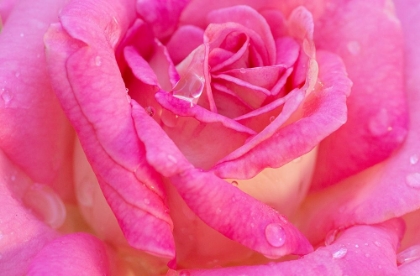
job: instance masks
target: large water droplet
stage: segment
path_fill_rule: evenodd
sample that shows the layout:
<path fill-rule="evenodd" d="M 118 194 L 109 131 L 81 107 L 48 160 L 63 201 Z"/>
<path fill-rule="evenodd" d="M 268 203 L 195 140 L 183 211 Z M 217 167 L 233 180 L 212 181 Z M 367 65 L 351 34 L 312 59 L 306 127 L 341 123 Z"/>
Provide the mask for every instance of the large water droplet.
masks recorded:
<path fill-rule="evenodd" d="M 49 186 L 36 183 L 30 186 L 22 199 L 25 205 L 33 211 L 37 215 L 45 221 L 49 225 L 53 228 L 58 228 L 64 223 L 66 216 L 66 210 L 64 204 L 61 199 Z"/>
<path fill-rule="evenodd" d="M 417 164 L 419 160 L 419 159 L 418 155 L 412 155 L 410 158 L 410 164 L 413 165 Z"/>
<path fill-rule="evenodd" d="M 406 183 L 411 187 L 416 188 L 420 188 L 420 173 L 419 173 L 415 172 L 417 173 L 412 173 L 407 175 L 406 178 Z"/>
<path fill-rule="evenodd" d="M 401 264 L 413 261 L 420 258 L 420 245 L 415 245 L 408 248 L 401 252 L 397 255 L 397 261 L 400 265 Z"/>
<path fill-rule="evenodd" d="M 238 186 L 239 185 L 237 181 L 232 181 L 231 184 L 235 186 Z"/>
<path fill-rule="evenodd" d="M 204 87 L 204 82 L 205 82 L 204 78 L 194 73 L 188 73 L 180 79 L 174 87 L 172 91 L 173 96 L 191 103 L 192 104 L 196 104 L 203 91 Z"/>
<path fill-rule="evenodd" d="M 358 55 L 360 52 L 360 46 L 359 42 L 355 41 L 351 41 L 347 43 L 347 48 L 349 52 L 353 55 Z"/>
<path fill-rule="evenodd" d="M 393 129 L 390 125 L 388 111 L 385 109 L 381 109 L 376 115 L 371 118 L 368 124 L 368 127 L 370 131 L 373 136 L 381 136 L 387 133 Z"/>
<path fill-rule="evenodd" d="M 266 226 L 265 231 L 265 235 L 268 242 L 270 244 L 275 247 L 281 247 L 285 242 L 286 235 L 284 230 L 282 226 L 278 223 L 273 223 Z"/>
<path fill-rule="evenodd" d="M 161 119 L 165 126 L 170 127 L 175 127 L 177 124 L 178 119 L 178 115 L 174 115 L 173 113 L 169 112 L 170 111 L 163 110 L 161 115 Z"/>
<path fill-rule="evenodd" d="M 337 259 L 341 259 L 341 258 L 345 257 L 345 254 L 346 256 L 348 250 L 346 249 L 348 248 L 342 247 L 340 248 L 332 254 L 333 258 Z"/>

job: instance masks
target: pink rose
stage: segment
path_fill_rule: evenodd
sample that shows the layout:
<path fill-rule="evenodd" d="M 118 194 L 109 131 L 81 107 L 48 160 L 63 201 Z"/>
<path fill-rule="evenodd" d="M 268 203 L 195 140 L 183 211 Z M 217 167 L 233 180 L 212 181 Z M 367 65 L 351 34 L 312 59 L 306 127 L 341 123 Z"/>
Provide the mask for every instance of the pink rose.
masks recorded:
<path fill-rule="evenodd" d="M 83 273 L 87 275 L 160 275 L 313 275 L 414 275 L 420 263 L 417 211 L 419 207 L 420 169 L 418 95 L 419 35 L 416 28 L 420 20 L 420 5 L 412 1 L 272 1 L 206 1 L 123 1 L 109 0 L 61 1 L 43 0 L 38 3 L 11 0 L 0 2 L 0 13 L 3 25 L 0 35 L 0 100 L 1 194 L 3 206 L 0 213 L 0 275 L 73 275 Z"/>

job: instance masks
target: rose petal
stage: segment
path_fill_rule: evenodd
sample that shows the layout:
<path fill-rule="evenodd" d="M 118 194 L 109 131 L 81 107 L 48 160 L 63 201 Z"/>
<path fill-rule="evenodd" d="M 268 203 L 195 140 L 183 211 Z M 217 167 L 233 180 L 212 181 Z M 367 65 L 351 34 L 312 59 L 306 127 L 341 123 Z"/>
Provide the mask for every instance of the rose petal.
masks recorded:
<path fill-rule="evenodd" d="M 36 256 L 32 261 L 27 274 L 31 276 L 44 275 L 90 275 L 94 276 L 98 275 L 111 275 L 113 269 L 113 265 L 104 243 L 92 235 L 81 233 L 62 236 L 52 241 L 45 246 Z"/>
<path fill-rule="evenodd" d="M 30 186 L 33 182 L 20 168 L 11 162 L 4 153 L 0 151 L 0 187 L 0 199 L 2 206 L 0 209 L 0 216 L 1 220 L 0 227 L 0 260 L 1 274 L 6 275 L 24 275 L 31 259 L 46 243 L 57 236 L 57 233 L 40 220 L 28 209 L 24 207 L 21 201 L 22 188 Z"/>
<path fill-rule="evenodd" d="M 293 226 L 274 210 L 240 191 L 223 180 L 218 178 L 211 173 L 201 172 L 193 167 L 174 144 L 140 106 L 132 100 L 133 116 L 139 137 L 144 143 L 147 150 L 147 159 L 154 168 L 169 179 L 191 210 L 207 224 L 227 237 L 268 256 L 274 258 L 292 253 L 299 254 L 304 254 L 310 251 L 311 247 Z"/>
<path fill-rule="evenodd" d="M 419 196 L 420 191 L 419 187 L 420 163 L 418 158 L 420 154 L 420 112 L 418 108 L 420 104 L 419 81 L 418 72 L 420 64 L 420 52 L 418 46 L 420 42 L 420 36 L 415 31 L 415 26 L 420 24 L 420 5 L 406 5 L 398 2 L 397 10 L 402 22 L 405 34 L 406 56 L 405 60 L 406 68 L 406 90 L 408 98 L 410 117 L 410 129 L 407 139 L 401 147 L 392 157 L 381 163 L 341 182 L 334 187 L 330 187 L 323 192 L 315 193 L 309 196 L 307 201 L 302 210 L 301 227 L 311 241 L 318 241 L 331 229 L 362 223 L 377 223 L 393 217 L 401 216 L 420 207 Z M 319 228 L 312 228 L 315 221 Z"/>
<path fill-rule="evenodd" d="M 174 64 L 177 64 L 187 57 L 192 51 L 203 43 L 204 31 L 198 27 L 190 25 L 180 26 L 174 33 L 170 38 L 166 46 Z M 184 42 L 188 41 L 188 43 Z"/>
<path fill-rule="evenodd" d="M 353 82 L 352 94 L 348 101 L 348 122 L 324 141 L 319 148 L 319 157 L 315 173 L 313 188 L 318 189 L 331 185 L 344 178 L 373 165 L 387 158 L 403 141 L 407 132 L 407 108 L 403 83 L 403 39 L 399 23 L 387 5 L 390 1 L 380 0 L 369 2 L 359 0 L 350 2 L 344 1 L 328 1 L 329 8 L 315 26 L 317 33 L 315 40 L 317 47 L 337 53 L 343 59 L 350 78 Z"/>
<path fill-rule="evenodd" d="M 315 252 L 309 254 L 298 260 L 288 261 L 256 266 L 244 266 L 207 270 L 185 270 L 180 272 L 191 276 L 200 275 L 265 275 L 269 276 L 274 275 L 320 275 L 327 276 L 346 275 L 359 276 L 370 275 L 374 276 L 391 275 L 399 275 L 395 262 L 395 251 L 397 247 L 399 238 L 403 230 L 403 226 L 399 220 L 393 220 L 379 225 L 371 226 L 355 226 L 344 231 L 333 244 L 323 247 L 318 248 Z"/>
<path fill-rule="evenodd" d="M 161 180 L 154 170 L 144 162 L 144 150 L 138 142 L 132 122 L 130 109 L 124 85 L 114 57 L 113 48 L 120 39 L 119 35 L 123 32 L 126 17 L 125 8 L 119 1 L 103 5 L 96 1 L 84 2 L 83 5 L 89 5 L 89 10 L 79 3 L 67 6 L 61 17 L 64 30 L 59 26 L 53 26 L 45 37 L 49 62 L 50 72 L 55 72 L 53 84 L 64 109 L 78 133 L 81 143 L 96 174 L 109 204 L 113 210 L 128 241 L 134 247 L 161 256 L 172 258 L 174 254 L 174 247 L 172 233 L 172 223 L 167 213 L 167 208 L 164 203 L 164 194 Z M 83 18 L 75 11 L 86 11 Z M 86 46 L 76 39 L 82 40 L 90 46 Z M 73 34 L 74 38 L 68 35 Z"/>
<path fill-rule="evenodd" d="M 72 131 L 62 111 L 50 85 L 46 65 L 42 38 L 50 23 L 55 21 L 59 10 L 66 1 L 42 0 L 34 8 L 33 1 L 21 1 L 17 3 L 10 15 L 0 35 L 0 61 L 2 65 L 0 69 L 0 146 L 14 163 L 20 166 L 34 181 L 50 185 L 62 196 L 67 199 L 73 199 L 70 166 L 66 166 L 67 159 L 71 156 L 69 149 L 72 143 Z"/>

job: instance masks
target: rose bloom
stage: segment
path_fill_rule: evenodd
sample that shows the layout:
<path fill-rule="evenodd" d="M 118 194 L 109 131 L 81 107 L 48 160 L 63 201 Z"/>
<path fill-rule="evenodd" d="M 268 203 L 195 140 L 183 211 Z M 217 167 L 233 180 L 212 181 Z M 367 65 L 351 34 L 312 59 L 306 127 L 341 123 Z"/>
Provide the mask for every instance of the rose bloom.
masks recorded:
<path fill-rule="evenodd" d="M 418 275 L 420 268 L 420 111 L 420 2 L 413 0 L 315 0 L 136 0 L 1 0 L 0 5 L 1 26 L 0 44 L 0 275 L 392 275 Z"/>

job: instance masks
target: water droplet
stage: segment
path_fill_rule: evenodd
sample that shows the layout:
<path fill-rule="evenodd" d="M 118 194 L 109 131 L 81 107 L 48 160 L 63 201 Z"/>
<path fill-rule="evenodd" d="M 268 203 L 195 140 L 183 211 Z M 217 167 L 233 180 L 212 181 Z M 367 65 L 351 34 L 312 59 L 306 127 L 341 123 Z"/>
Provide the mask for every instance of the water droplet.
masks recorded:
<path fill-rule="evenodd" d="M 76 193 L 77 200 L 80 205 L 88 207 L 92 206 L 94 202 L 94 196 L 95 184 L 91 182 L 82 182 L 77 186 Z"/>
<path fill-rule="evenodd" d="M 417 164 L 419 160 L 419 159 L 418 155 L 412 155 L 410 158 L 410 163 L 413 165 Z"/>
<path fill-rule="evenodd" d="M 16 180 L 16 176 L 14 175 L 11 176 L 11 181 L 15 181 Z"/>
<path fill-rule="evenodd" d="M 363 244 L 366 246 L 368 246 L 370 244 L 366 242 L 366 243 Z"/>
<path fill-rule="evenodd" d="M 223 211 L 219 208 L 217 208 L 216 211 L 217 214 L 219 214 Z"/>
<path fill-rule="evenodd" d="M 146 198 L 145 197 L 144 202 L 147 206 L 148 205 L 150 204 L 150 200 Z"/>
<path fill-rule="evenodd" d="M 174 87 L 172 91 L 173 96 L 191 103 L 192 104 L 196 104 L 203 91 L 204 87 L 204 82 L 205 82 L 204 78 L 194 73 L 188 73 L 178 81 Z"/>
<path fill-rule="evenodd" d="M 172 128 L 176 126 L 177 124 L 177 122 L 178 116 L 173 114 L 173 113 L 166 110 L 163 110 L 161 115 L 161 119 L 165 126 Z"/>
<path fill-rule="evenodd" d="M 359 248 L 359 245 L 357 244 L 353 245 L 357 248 Z"/>
<path fill-rule="evenodd" d="M 255 228 L 255 224 L 254 223 L 250 223 L 251 228 Z"/>
<path fill-rule="evenodd" d="M 231 184 L 235 186 L 238 186 L 239 185 L 237 181 L 232 181 Z"/>
<path fill-rule="evenodd" d="M 378 113 L 369 120 L 368 126 L 370 131 L 373 136 L 381 136 L 387 133 L 392 130 L 392 128 L 389 124 L 389 118 L 388 111 L 385 109 L 381 109 Z"/>
<path fill-rule="evenodd" d="M 177 161 L 176 157 L 175 157 L 172 155 L 167 155 L 168 160 L 172 161 L 173 163 L 177 163 Z"/>
<path fill-rule="evenodd" d="M 378 241 L 375 241 L 374 244 L 378 247 L 382 246 L 380 245 L 382 244 Z"/>
<path fill-rule="evenodd" d="M 345 256 L 347 253 L 347 248 L 343 247 L 342 247 L 331 255 L 334 257 L 332 258 L 336 259 L 340 259 L 344 257 L 345 257 Z"/>
<path fill-rule="evenodd" d="M 129 88 L 125 88 L 126 93 L 129 93 Z"/>
<path fill-rule="evenodd" d="M 3 101 L 6 106 L 9 104 L 12 99 L 12 94 L 7 90 L 3 88 L 1 91 L 2 91 L 2 92 L 1 96 Z"/>
<path fill-rule="evenodd" d="M 369 258 L 367 257 L 370 257 L 370 255 L 371 254 L 367 253 L 366 252 L 365 257 Z"/>
<path fill-rule="evenodd" d="M 20 76 L 20 72 L 16 72 L 15 75 L 16 79 L 17 78 Z"/>
<path fill-rule="evenodd" d="M 36 183 L 29 187 L 22 199 L 24 204 L 29 208 L 37 215 L 41 218 L 49 225 L 53 228 L 58 228 L 64 223 L 66 216 L 66 209 L 62 200 L 49 186 Z"/>
<path fill-rule="evenodd" d="M 326 236 L 325 241 L 324 241 L 326 246 L 330 245 L 335 241 L 338 231 L 339 230 L 336 229 L 329 231 Z"/>
<path fill-rule="evenodd" d="M 20 37 L 24 37 L 24 33 L 20 33 Z"/>
<path fill-rule="evenodd" d="M 153 107 L 149 106 L 147 107 L 146 107 L 145 111 L 146 109 L 146 111 L 149 115 L 149 116 L 153 117 L 155 113 L 155 109 Z"/>
<path fill-rule="evenodd" d="M 0 230 L 0 240 L 3 239 L 3 234 Z"/>
<path fill-rule="evenodd" d="M 244 68 L 240 68 L 239 72 L 240 70 L 240 73 L 246 73 L 246 69 Z"/>
<path fill-rule="evenodd" d="M 282 226 L 278 223 L 270 223 L 265 229 L 265 235 L 268 242 L 270 244 L 275 247 L 281 247 L 285 242 L 286 235 L 284 230 Z"/>
<path fill-rule="evenodd" d="M 416 188 L 420 188 L 420 173 L 411 173 L 406 176 L 406 183 L 411 187 Z"/>
<path fill-rule="evenodd" d="M 97 66 L 101 66 L 102 62 L 102 61 L 100 56 L 96 56 L 95 59 L 95 65 Z"/>
<path fill-rule="evenodd" d="M 413 261 L 420 258 L 420 245 L 417 244 L 410 247 L 401 252 L 397 255 L 397 260 L 398 264 L 401 264 Z"/>
<path fill-rule="evenodd" d="M 275 116 L 271 116 L 269 119 L 270 122 L 273 122 L 274 121 L 276 117 Z"/>
<path fill-rule="evenodd" d="M 355 41 L 351 41 L 347 43 L 347 48 L 349 52 L 353 55 L 358 55 L 360 52 L 360 46 L 359 42 Z"/>

